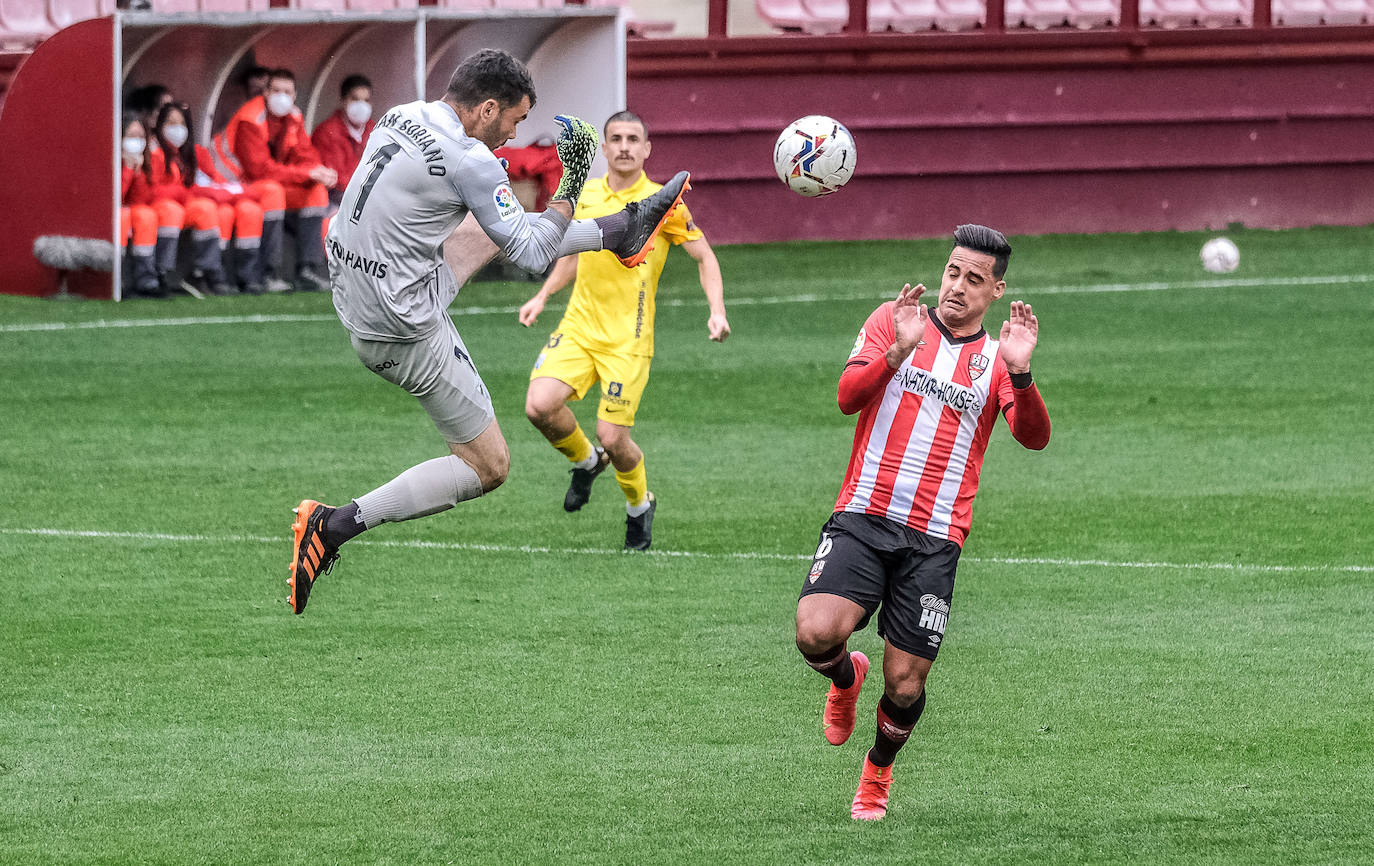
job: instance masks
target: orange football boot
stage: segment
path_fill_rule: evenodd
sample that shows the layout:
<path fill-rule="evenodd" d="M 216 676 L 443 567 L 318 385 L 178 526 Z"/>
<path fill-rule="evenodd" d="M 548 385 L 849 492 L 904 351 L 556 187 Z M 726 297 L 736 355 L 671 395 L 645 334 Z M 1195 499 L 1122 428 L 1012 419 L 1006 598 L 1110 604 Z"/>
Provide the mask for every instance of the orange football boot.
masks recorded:
<path fill-rule="evenodd" d="M 866 754 L 859 784 L 851 808 L 851 817 L 856 820 L 876 821 L 882 819 L 886 814 L 893 767 L 878 767 L 871 762 Z"/>
<path fill-rule="evenodd" d="M 654 247 L 654 240 L 665 222 L 681 202 L 683 192 L 690 189 L 690 173 L 681 170 L 659 190 L 645 199 L 627 204 L 624 210 L 628 223 L 625 237 L 615 249 L 611 250 L 625 267 L 636 267 L 645 260 Z"/>
<path fill-rule="evenodd" d="M 856 702 L 870 666 L 867 656 L 863 652 L 856 651 L 849 653 L 854 669 L 854 681 L 848 689 L 839 689 L 833 682 L 827 696 L 823 714 L 824 730 L 827 741 L 834 745 L 841 745 L 847 741 L 853 732 L 856 722 Z"/>
<path fill-rule="evenodd" d="M 288 582 L 290 590 L 288 600 L 295 614 L 303 613 L 315 580 L 322 574 L 329 573 L 338 558 L 338 549 L 330 546 L 325 540 L 324 531 L 325 522 L 334 509 L 313 500 L 303 500 L 293 511 L 297 515 L 293 523 L 294 547 Z"/>

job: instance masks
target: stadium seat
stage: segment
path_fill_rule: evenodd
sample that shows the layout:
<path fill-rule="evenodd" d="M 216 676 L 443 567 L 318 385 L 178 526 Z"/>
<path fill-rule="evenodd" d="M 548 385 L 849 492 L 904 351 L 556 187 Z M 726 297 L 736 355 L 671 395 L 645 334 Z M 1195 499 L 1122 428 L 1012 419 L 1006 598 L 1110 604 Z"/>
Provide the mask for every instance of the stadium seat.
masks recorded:
<path fill-rule="evenodd" d="M 627 33 L 634 36 L 663 35 L 672 32 L 676 25 L 672 20 L 645 19 L 636 15 L 634 9 L 623 0 L 585 0 L 585 5 L 589 7 L 625 7 L 627 15 Z"/>
<path fill-rule="evenodd" d="M 1324 0 L 1274 0 L 1272 10 L 1273 17 L 1276 24 L 1288 26 L 1317 26 L 1321 24 L 1326 7 Z"/>
<path fill-rule="evenodd" d="M 935 27 L 940 17 L 940 11 L 938 0 L 891 0 L 891 15 L 890 28 L 898 32 L 911 33 L 929 30 Z"/>
<path fill-rule="evenodd" d="M 1211 27 L 1249 25 L 1253 18 L 1253 8 L 1251 0 L 1200 0 L 1202 11 L 1199 16 L 1200 23 Z"/>
<path fill-rule="evenodd" d="M 418 4 L 417 0 L 346 0 L 345 5 L 347 10 L 363 12 L 376 11 L 388 11 L 398 9 L 416 8 Z"/>
<path fill-rule="evenodd" d="M 841 32 L 849 20 L 849 9 L 848 0 L 755 0 L 755 5 L 760 17 L 777 27 L 785 29 L 799 29 L 810 34 L 828 34 Z M 894 20 L 899 14 L 895 0 L 870 0 L 868 11 L 869 31 L 878 32 L 886 30 L 894 25 Z"/>
<path fill-rule="evenodd" d="M 938 0 L 941 12 L 937 25 L 940 30 L 955 31 L 973 29 L 979 26 L 983 23 L 985 15 L 985 8 L 983 0 Z"/>
<path fill-rule="evenodd" d="M 29 49 L 42 39 L 50 35 L 58 29 L 50 20 L 43 2 L 32 0 L 0 0 L 0 48 Z"/>
<path fill-rule="evenodd" d="M 1069 17 L 1069 22 L 1072 26 L 1082 29 L 1089 29 L 1113 26 L 1120 21 L 1120 5 L 1118 0 L 1069 0 L 1072 10 Z"/>
<path fill-rule="evenodd" d="M 1374 23 L 1374 5 L 1368 0 L 1326 0 L 1326 10 L 1323 17 L 1325 23 L 1331 25 L 1356 25 L 1364 23 Z"/>
<path fill-rule="evenodd" d="M 270 0 L 198 0 L 200 11 L 208 13 L 235 13 L 264 11 L 270 8 Z"/>
<path fill-rule="evenodd" d="M 1040 30 L 1067 25 L 1074 10 L 1068 0 L 1007 0 L 1005 7 L 1005 20 L 1008 27 L 1028 27 Z"/>
<path fill-rule="evenodd" d="M 100 17 L 104 14 L 101 10 L 99 0 L 47 0 L 48 16 L 55 28 L 59 30 L 79 21 Z"/>
<path fill-rule="evenodd" d="M 843 21 L 814 21 L 808 10 L 803 7 L 802 0 L 755 0 L 755 8 L 761 19 L 780 29 L 789 30 L 801 30 L 808 33 L 837 33 L 842 29 Z"/>
<path fill-rule="evenodd" d="M 1200 0 L 1140 0 L 1139 13 L 1141 23 L 1170 29 L 1194 26 L 1199 20 L 1203 11 Z"/>

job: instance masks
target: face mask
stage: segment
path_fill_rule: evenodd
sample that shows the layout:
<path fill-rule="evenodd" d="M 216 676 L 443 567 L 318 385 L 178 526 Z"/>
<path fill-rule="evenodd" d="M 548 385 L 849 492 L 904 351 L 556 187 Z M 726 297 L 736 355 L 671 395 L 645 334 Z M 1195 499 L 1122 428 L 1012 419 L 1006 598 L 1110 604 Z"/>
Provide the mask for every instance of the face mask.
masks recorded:
<path fill-rule="evenodd" d="M 372 112 L 372 108 L 369 102 L 358 100 L 348 102 L 345 113 L 348 119 L 352 124 L 359 126 L 363 125 L 370 119 Z"/>
<path fill-rule="evenodd" d="M 140 155 L 144 153 L 146 146 L 146 142 L 144 138 L 140 137 L 127 137 L 122 140 L 122 145 L 124 152 L 133 155 Z"/>
<path fill-rule="evenodd" d="M 294 102 L 292 97 L 285 93 L 277 92 L 268 96 L 267 101 L 268 110 L 275 116 L 282 117 L 290 113 Z"/>
<path fill-rule="evenodd" d="M 186 143 L 189 134 L 186 126 L 182 125 L 170 125 L 162 127 L 162 137 L 174 148 L 180 148 Z"/>

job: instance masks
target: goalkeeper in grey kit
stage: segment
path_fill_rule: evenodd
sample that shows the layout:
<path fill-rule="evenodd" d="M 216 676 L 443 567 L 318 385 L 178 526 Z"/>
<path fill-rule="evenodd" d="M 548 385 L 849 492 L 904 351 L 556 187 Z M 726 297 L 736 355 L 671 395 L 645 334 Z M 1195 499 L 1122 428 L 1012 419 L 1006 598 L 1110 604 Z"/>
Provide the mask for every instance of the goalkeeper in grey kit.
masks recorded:
<path fill-rule="evenodd" d="M 443 100 L 399 105 L 379 119 L 329 230 L 326 242 L 335 310 L 364 366 L 417 397 L 448 444 L 449 454 L 412 467 L 378 488 L 337 509 L 306 498 L 295 509 L 288 601 L 297 615 L 304 610 L 315 580 L 334 565 L 340 545 L 375 525 L 431 515 L 495 489 L 506 479 L 510 455 L 479 373 L 447 311 L 462 284 L 499 250 L 526 270 L 543 271 L 558 258 L 586 251 L 610 250 L 629 268 L 644 260 L 662 223 L 679 203 L 689 177 L 681 171 L 655 195 L 604 218 L 572 220 L 573 206 L 584 185 L 599 143 L 595 128 L 580 119 L 558 115 L 557 151 L 564 169 L 561 183 L 543 214 L 527 214 L 516 200 L 504 168 L 491 151 L 508 142 L 535 102 L 534 83 L 523 64 L 505 51 L 485 49 L 465 59 L 455 71 Z"/>

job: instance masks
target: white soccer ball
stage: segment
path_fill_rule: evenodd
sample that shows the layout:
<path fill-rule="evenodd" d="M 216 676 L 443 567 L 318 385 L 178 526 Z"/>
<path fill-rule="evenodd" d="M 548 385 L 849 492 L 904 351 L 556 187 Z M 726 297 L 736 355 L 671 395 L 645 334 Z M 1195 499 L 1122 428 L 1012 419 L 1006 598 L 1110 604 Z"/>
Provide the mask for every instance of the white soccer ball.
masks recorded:
<path fill-rule="evenodd" d="M 1239 263 L 1239 251 L 1235 243 L 1225 237 L 1218 237 L 1207 241 L 1202 247 L 1200 256 L 1204 269 L 1212 273 L 1229 273 L 1235 271 Z"/>
<path fill-rule="evenodd" d="M 774 166 L 780 180 L 798 194 L 809 197 L 823 196 L 836 192 L 851 179 L 856 163 L 856 147 L 852 136 L 844 125 L 827 116 L 811 115 L 799 119 L 788 125 L 778 137 L 773 154 Z"/>

